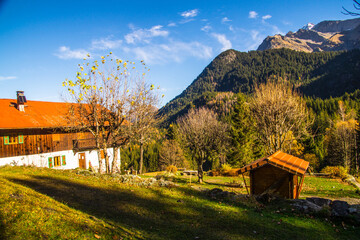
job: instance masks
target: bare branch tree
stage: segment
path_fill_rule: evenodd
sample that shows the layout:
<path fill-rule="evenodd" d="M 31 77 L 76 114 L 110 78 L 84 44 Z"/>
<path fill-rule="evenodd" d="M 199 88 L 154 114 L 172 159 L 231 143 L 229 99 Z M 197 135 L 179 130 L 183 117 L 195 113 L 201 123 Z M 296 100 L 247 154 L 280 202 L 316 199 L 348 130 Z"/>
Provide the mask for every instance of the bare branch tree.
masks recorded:
<path fill-rule="evenodd" d="M 348 10 L 344 7 L 342 7 L 344 11 L 343 13 L 342 11 L 343 14 L 353 16 L 360 16 L 360 13 L 358 13 L 351 11 Z M 353 6 L 356 10 L 360 11 L 360 1 L 356 0 L 353 0 Z"/>
<path fill-rule="evenodd" d="M 131 123 L 132 137 L 134 141 L 140 145 L 140 152 L 139 173 L 141 174 L 143 171 L 144 162 L 143 158 L 144 154 L 144 149 L 145 145 L 149 143 L 152 138 L 157 132 L 155 126 L 158 121 L 156 117 L 158 111 L 157 107 L 160 101 L 158 92 L 155 89 L 153 85 L 149 85 L 144 81 L 139 81 L 136 86 L 136 92 L 131 103 L 131 109 L 137 114 L 133 114 L 133 118 L 131 119 Z"/>
<path fill-rule="evenodd" d="M 265 84 L 261 84 L 255 87 L 255 91 L 250 103 L 251 110 L 257 125 L 258 132 L 261 140 L 267 148 L 266 152 L 270 154 L 278 150 L 284 150 L 284 144 L 287 139 L 287 135 L 291 132 L 295 139 L 298 139 L 301 135 L 306 134 L 307 129 L 310 124 L 308 120 L 308 116 L 305 103 L 296 91 L 295 92 L 287 82 L 283 80 L 279 80 L 277 81 L 269 81 Z"/>
<path fill-rule="evenodd" d="M 85 130 L 91 133 L 94 137 L 98 151 L 99 165 L 99 171 L 102 172 L 103 166 L 102 160 L 100 152 L 102 150 L 105 161 L 105 169 L 106 173 L 112 172 L 118 170 L 117 161 L 119 147 L 127 143 L 133 136 L 133 128 L 131 121 L 137 118 L 138 109 L 134 107 L 141 98 L 137 95 L 141 92 L 138 88 L 137 82 L 144 81 L 144 77 L 145 73 L 139 74 L 135 69 L 135 62 L 124 61 L 120 59 L 112 59 L 111 54 L 101 57 L 100 63 L 96 60 L 92 62 L 85 58 L 83 64 L 79 64 L 80 69 L 77 73 L 75 82 L 67 79 L 62 83 L 68 90 L 70 101 L 78 104 L 73 104 L 68 116 L 69 123 L 71 123 L 72 128 Z M 113 148 L 114 155 L 111 170 L 109 159 L 107 152 L 107 148 Z M 145 64 L 141 61 L 142 71 L 148 70 Z"/>
<path fill-rule="evenodd" d="M 203 163 L 208 160 L 217 155 L 218 156 L 223 148 L 224 144 L 228 141 L 227 131 L 228 127 L 226 124 L 221 122 L 217 120 L 217 115 L 212 111 L 205 108 L 195 109 L 191 109 L 187 115 L 181 118 L 177 121 L 178 127 L 178 131 L 180 135 L 183 140 L 184 144 L 190 151 L 193 159 L 197 163 L 198 169 L 198 173 L 199 183 L 203 183 Z"/>

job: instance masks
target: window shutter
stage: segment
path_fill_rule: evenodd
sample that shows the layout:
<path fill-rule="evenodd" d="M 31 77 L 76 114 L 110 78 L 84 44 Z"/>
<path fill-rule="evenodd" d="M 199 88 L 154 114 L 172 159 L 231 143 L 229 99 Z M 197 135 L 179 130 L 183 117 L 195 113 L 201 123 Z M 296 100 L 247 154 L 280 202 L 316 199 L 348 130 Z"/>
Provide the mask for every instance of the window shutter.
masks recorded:
<path fill-rule="evenodd" d="M 54 158 L 50 157 L 48 158 L 49 168 L 53 168 L 53 159 Z"/>
<path fill-rule="evenodd" d="M 18 138 L 18 142 L 19 144 L 23 144 L 24 143 L 24 139 L 23 135 L 19 135 Z"/>
<path fill-rule="evenodd" d="M 62 157 L 62 164 L 63 166 L 66 165 L 66 156 L 64 154 Z"/>
<path fill-rule="evenodd" d="M 9 136 L 4 136 L 4 145 L 9 145 Z"/>

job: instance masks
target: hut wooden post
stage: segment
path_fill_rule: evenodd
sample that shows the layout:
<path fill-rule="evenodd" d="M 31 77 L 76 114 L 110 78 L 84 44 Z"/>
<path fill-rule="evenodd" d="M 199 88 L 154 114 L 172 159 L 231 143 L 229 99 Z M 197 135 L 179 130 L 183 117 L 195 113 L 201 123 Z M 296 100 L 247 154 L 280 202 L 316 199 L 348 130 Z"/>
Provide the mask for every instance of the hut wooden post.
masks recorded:
<path fill-rule="evenodd" d="M 300 193 L 303 183 L 305 175 L 305 173 L 302 177 L 301 175 L 300 183 L 299 183 L 296 195 L 296 199 L 298 199 L 300 194 Z"/>
<path fill-rule="evenodd" d="M 248 187 L 245 180 L 243 172 L 242 174 L 243 180 L 247 191 L 248 195 L 250 195 L 249 192 Z"/>

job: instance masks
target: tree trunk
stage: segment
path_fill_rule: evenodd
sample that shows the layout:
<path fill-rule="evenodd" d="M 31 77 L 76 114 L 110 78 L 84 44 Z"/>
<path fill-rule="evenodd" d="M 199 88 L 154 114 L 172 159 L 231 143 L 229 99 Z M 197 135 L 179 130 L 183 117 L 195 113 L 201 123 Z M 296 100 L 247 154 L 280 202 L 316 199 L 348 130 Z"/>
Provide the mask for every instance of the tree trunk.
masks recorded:
<path fill-rule="evenodd" d="M 143 164 L 143 158 L 144 148 L 143 143 L 140 143 L 140 161 L 139 174 L 142 174 Z"/>
<path fill-rule="evenodd" d="M 111 167 L 111 174 L 117 173 L 118 172 L 119 174 L 120 170 L 120 169 L 118 165 L 118 152 L 119 148 L 117 147 L 113 147 L 113 159 Z"/>
<path fill-rule="evenodd" d="M 203 183 L 203 164 L 201 160 L 199 163 L 198 161 L 198 181 L 199 183 Z"/>
<path fill-rule="evenodd" d="M 103 164 L 101 156 L 101 152 L 100 151 L 102 150 L 98 149 L 97 151 L 99 166 L 99 170 L 98 170 L 101 175 L 103 172 Z"/>

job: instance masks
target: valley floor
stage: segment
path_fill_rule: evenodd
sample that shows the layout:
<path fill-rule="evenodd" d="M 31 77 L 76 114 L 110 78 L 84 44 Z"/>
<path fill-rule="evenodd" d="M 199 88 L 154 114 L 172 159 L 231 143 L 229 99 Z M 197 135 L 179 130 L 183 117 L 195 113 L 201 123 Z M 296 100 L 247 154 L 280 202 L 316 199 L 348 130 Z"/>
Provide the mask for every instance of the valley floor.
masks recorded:
<path fill-rule="evenodd" d="M 360 232 L 360 225 L 350 219 L 333 219 L 328 217 L 306 215 L 292 211 L 286 202 L 275 205 L 262 206 L 252 201 L 221 201 L 212 199 L 195 187 L 210 188 L 216 187 L 241 193 L 247 192 L 242 188 L 229 187 L 230 183 L 243 181 L 237 177 L 207 177 L 205 185 L 188 184 L 189 177 L 175 177 L 178 186 L 169 188 L 165 187 L 141 187 L 120 183 L 117 177 L 92 175 L 87 176 L 75 170 L 58 171 L 50 169 L 26 167 L 6 167 L 0 168 L 0 239 L 280 239 L 358 239 Z M 346 198 L 357 203 L 360 198 L 353 187 L 336 180 L 308 177 L 305 181 L 302 197 L 317 196 L 335 199 Z"/>

